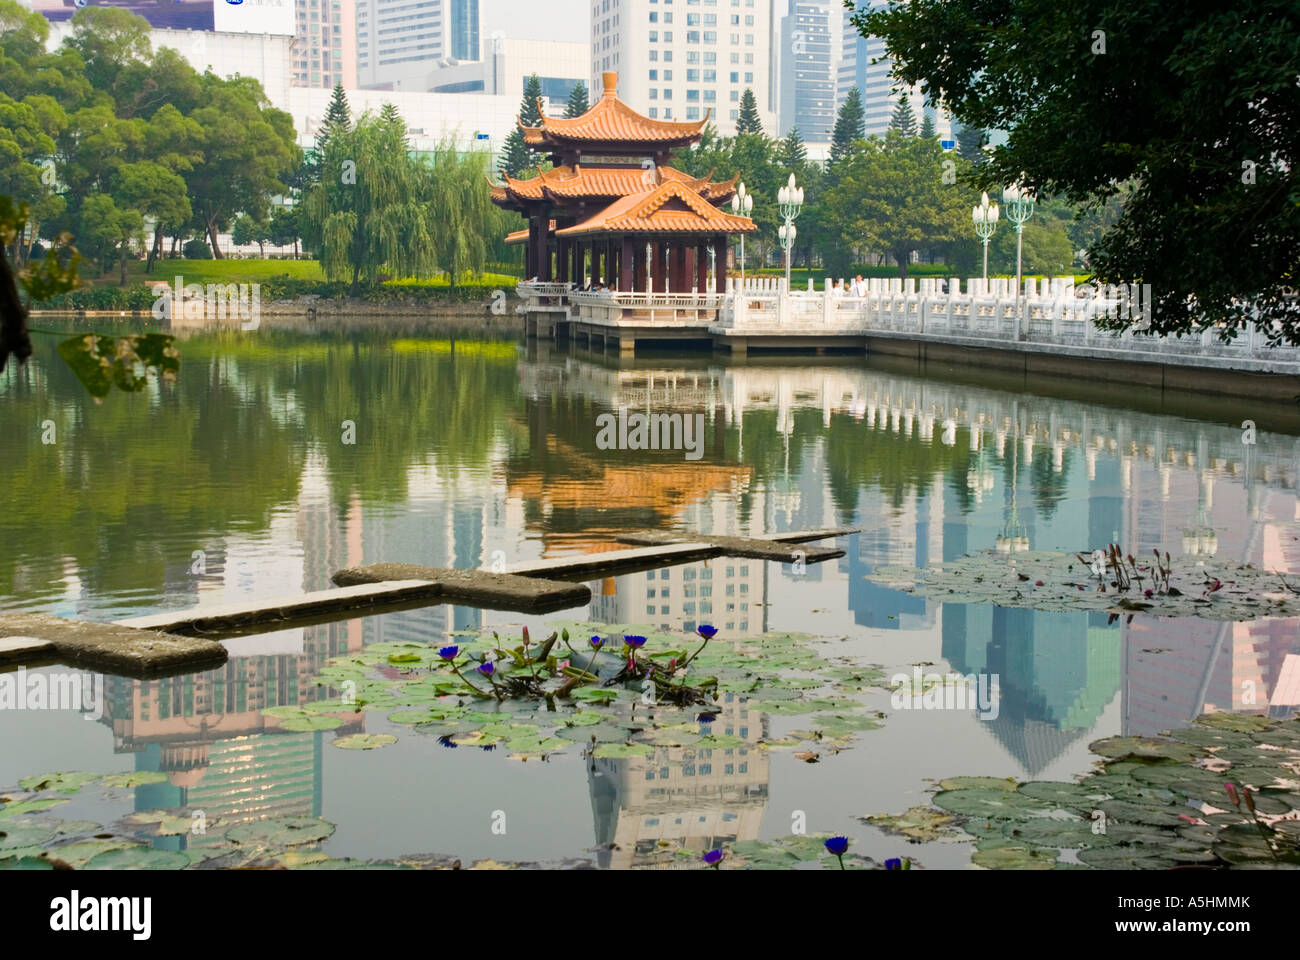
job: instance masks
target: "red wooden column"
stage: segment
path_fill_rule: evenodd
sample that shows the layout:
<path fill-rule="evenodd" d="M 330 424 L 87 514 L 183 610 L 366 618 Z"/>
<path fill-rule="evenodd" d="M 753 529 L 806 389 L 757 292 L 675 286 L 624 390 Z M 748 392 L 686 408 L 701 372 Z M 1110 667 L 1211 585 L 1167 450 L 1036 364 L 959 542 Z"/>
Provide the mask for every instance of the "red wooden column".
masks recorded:
<path fill-rule="evenodd" d="M 716 287 L 718 293 L 725 293 L 727 286 L 727 258 L 728 248 L 726 235 L 718 235 L 714 239 Z"/>
<path fill-rule="evenodd" d="M 697 291 L 701 294 L 707 293 L 708 273 L 708 244 L 704 241 L 700 241 L 695 248 L 696 262 L 696 281 Z"/>
<path fill-rule="evenodd" d="M 687 246 L 683 243 L 676 243 L 674 247 L 674 279 L 672 293 L 685 293 L 689 284 L 687 266 Z"/>
<path fill-rule="evenodd" d="M 621 292 L 628 292 L 634 290 L 635 256 L 634 240 L 630 237 L 625 236 L 622 241 L 622 245 L 620 253 L 620 271 L 619 288 Z"/>
<path fill-rule="evenodd" d="M 637 238 L 634 242 L 633 253 L 633 288 L 637 293 L 647 291 L 647 282 L 646 244 Z"/>
<path fill-rule="evenodd" d="M 665 246 L 662 241 L 653 242 L 652 286 L 654 292 L 663 292 L 666 288 L 665 284 L 667 272 L 665 253 Z"/>

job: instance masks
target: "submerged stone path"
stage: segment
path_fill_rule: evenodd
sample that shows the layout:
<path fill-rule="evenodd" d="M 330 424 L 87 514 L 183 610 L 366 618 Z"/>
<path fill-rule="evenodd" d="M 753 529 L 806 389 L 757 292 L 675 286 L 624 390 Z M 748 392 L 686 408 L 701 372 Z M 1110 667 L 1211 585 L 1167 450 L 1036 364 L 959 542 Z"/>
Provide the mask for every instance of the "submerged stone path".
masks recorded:
<path fill-rule="evenodd" d="M 543 613 L 580 606 L 591 600 L 591 589 L 579 581 L 653 569 L 722 556 L 744 557 L 787 563 L 824 561 L 845 555 L 842 549 L 788 546 L 857 532 L 828 529 L 767 535 L 755 538 L 643 532 L 617 538 L 642 547 L 524 562 L 505 572 L 438 568 L 402 563 L 381 563 L 341 570 L 334 575 L 335 588 L 286 597 L 168 611 L 106 623 L 73 620 L 35 613 L 0 615 L 0 667 L 63 664 L 141 679 L 216 667 L 227 661 L 227 650 L 217 639 L 251 634 L 446 603 L 523 613 Z"/>

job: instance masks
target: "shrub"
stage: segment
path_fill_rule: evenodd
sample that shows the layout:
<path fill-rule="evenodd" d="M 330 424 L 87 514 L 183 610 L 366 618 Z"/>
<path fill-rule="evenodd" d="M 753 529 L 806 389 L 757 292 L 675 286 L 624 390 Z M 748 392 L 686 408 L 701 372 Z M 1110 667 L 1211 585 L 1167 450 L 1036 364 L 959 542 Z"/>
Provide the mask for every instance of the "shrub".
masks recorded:
<path fill-rule="evenodd" d="M 205 260 L 212 259 L 212 254 L 209 246 L 207 242 L 199 238 L 195 238 L 185 242 L 182 249 L 184 258 Z"/>

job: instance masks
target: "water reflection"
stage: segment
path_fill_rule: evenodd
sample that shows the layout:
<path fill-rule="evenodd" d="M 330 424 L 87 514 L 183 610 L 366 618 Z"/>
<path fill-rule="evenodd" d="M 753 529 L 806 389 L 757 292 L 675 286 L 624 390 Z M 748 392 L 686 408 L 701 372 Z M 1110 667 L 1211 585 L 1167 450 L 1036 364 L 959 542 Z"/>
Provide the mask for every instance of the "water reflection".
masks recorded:
<path fill-rule="evenodd" d="M 467 568 L 609 547 L 616 534 L 648 527 L 750 535 L 840 525 L 862 531 L 840 541 L 846 557 L 802 570 L 730 558 L 594 582 L 591 607 L 564 616 L 688 631 L 709 621 L 733 637 L 796 629 L 836 638 L 856 662 L 1000 675 L 998 718 L 899 716 L 833 762 L 862 782 L 898 782 L 914 793 L 922 776 L 960 772 L 1063 777 L 1087 767 L 1086 743 L 1104 735 L 1165 730 L 1210 709 L 1289 714 L 1300 702 L 1300 620 L 1278 619 L 1241 624 L 1042 612 L 933 602 L 865 579 L 882 566 L 949 561 L 975 550 L 1078 549 L 1115 541 L 1127 552 L 1215 555 L 1291 573 L 1299 569 L 1296 484 L 1300 445 L 1261 412 L 1253 446 L 1235 424 L 1118 406 L 1115 398 L 1059 399 L 847 362 L 756 361 L 742 367 L 677 357 L 622 365 L 592 356 L 492 342 L 385 338 L 373 333 L 347 337 L 194 335 L 184 343 L 185 367 L 178 387 L 92 405 L 43 343 L 37 362 L 0 380 L 0 407 L 12 429 L 0 434 L 0 479 L 15 504 L 0 520 L 0 607 L 100 618 L 324 588 L 336 568 L 385 560 Z M 336 695 L 312 680 L 329 658 L 383 640 L 439 641 L 450 632 L 518 622 L 510 616 L 449 605 L 238 639 L 225 669 L 149 683 L 108 679 L 112 751 L 168 775 L 168 783 L 136 789 L 136 808 L 196 807 L 227 820 L 322 812 L 333 737 L 378 726 L 375 714 L 347 714 L 334 732 L 294 732 L 260 711 Z M 753 714 L 739 698 L 727 702 L 716 724 L 747 741 L 733 752 L 660 746 L 654 757 L 585 763 L 591 818 L 554 829 L 566 852 L 592 845 L 602 866 L 651 863 L 662 839 L 697 847 L 788 832 L 787 811 L 764 820 L 774 784 L 791 762 L 756 747 L 791 724 Z M 688 463 L 680 452 L 599 450 L 594 418 L 621 409 L 704 414 L 704 459 Z M 921 759 L 946 744 L 979 769 L 929 770 Z M 437 761 L 408 773 L 433 795 L 449 789 Z M 18 730 L 22 715 L 0 713 L 0 736 Z M 868 738 L 902 738 L 900 760 Z M 57 423 L 59 442 L 41 445 L 40 423 Z M 357 424 L 357 444 L 340 443 L 342 421 Z M 877 808 L 898 808 L 892 794 L 876 793 Z M 868 813 L 846 797 L 840 815 Z"/>

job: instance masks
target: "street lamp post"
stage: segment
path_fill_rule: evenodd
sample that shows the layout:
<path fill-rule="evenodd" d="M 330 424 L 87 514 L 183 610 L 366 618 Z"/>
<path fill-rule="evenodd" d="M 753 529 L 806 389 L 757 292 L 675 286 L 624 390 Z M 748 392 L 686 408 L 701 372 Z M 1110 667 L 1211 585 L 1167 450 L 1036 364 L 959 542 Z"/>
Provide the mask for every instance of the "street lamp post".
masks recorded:
<path fill-rule="evenodd" d="M 795 173 L 791 173 L 785 186 L 781 187 L 778 192 L 778 200 L 779 210 L 785 222 L 778 230 L 779 238 L 785 253 L 785 274 L 787 293 L 790 288 L 790 280 L 792 252 L 797 233 L 794 221 L 801 211 L 804 195 L 803 188 L 797 186 Z"/>
<path fill-rule="evenodd" d="M 1032 217 L 1035 201 L 1032 193 L 1016 184 L 1004 188 L 1003 199 L 1008 219 L 1015 225 L 1017 234 L 1017 280 L 1016 284 L 1017 314 L 1020 330 L 1020 336 L 1024 336 L 1022 312 L 1020 303 L 1022 292 L 1022 253 L 1024 224 Z"/>
<path fill-rule="evenodd" d="M 991 204 L 987 193 L 982 193 L 980 205 L 973 208 L 973 220 L 975 231 L 983 246 L 983 278 L 987 282 L 988 268 L 988 250 L 990 241 L 996 229 L 999 218 L 999 209 L 996 203 Z"/>
<path fill-rule="evenodd" d="M 748 216 L 752 210 L 753 204 L 753 196 L 746 193 L 745 184 L 739 183 L 731 201 L 732 210 L 734 214 Z M 743 290 L 745 271 L 744 232 L 741 236 L 741 286 Z"/>

